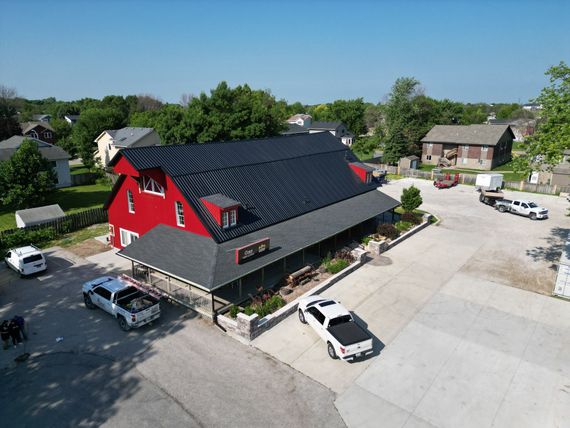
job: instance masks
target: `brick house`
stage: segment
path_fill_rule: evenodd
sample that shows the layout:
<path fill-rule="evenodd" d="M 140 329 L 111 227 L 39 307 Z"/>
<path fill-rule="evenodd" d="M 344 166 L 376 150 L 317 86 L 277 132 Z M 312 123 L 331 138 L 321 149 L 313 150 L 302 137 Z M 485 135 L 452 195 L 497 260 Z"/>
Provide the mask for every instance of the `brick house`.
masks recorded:
<path fill-rule="evenodd" d="M 506 125 L 435 125 L 422 140 L 422 163 L 445 166 L 454 166 L 471 169 L 490 170 L 511 160 L 512 143 L 515 137 L 510 127 Z"/>
<path fill-rule="evenodd" d="M 33 139 L 40 140 L 46 142 L 50 144 L 55 144 L 55 134 L 54 130 L 49 123 L 43 121 L 41 122 L 25 122 L 20 124 L 22 135 Z"/>
<path fill-rule="evenodd" d="M 105 206 L 109 211 L 110 243 L 121 251 L 117 254 L 132 261 L 133 275 L 206 316 L 213 317 L 217 309 L 232 303 L 239 304 L 261 289 L 278 285 L 286 274 L 318 261 L 330 251 L 373 230 L 385 213 L 387 221 L 399 202 L 380 192 L 372 179 L 372 169 L 361 163 L 348 148 L 327 132 L 231 142 L 124 148 L 109 163 L 119 177 Z"/>

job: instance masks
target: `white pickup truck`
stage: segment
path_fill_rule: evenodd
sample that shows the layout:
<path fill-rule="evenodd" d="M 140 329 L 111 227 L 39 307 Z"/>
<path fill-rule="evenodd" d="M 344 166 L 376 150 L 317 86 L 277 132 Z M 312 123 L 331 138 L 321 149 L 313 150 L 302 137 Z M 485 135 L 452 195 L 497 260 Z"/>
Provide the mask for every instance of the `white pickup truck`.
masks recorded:
<path fill-rule="evenodd" d="M 357 324 L 348 310 L 338 302 L 315 295 L 299 300 L 298 316 L 301 323 L 308 323 L 327 344 L 328 355 L 333 359 L 341 358 L 343 360 L 350 360 L 367 355 L 373 352 L 373 344 L 371 335 Z"/>
<path fill-rule="evenodd" d="M 513 200 L 503 199 L 496 201 L 494 206 L 500 213 L 509 212 L 523 216 L 528 217 L 532 220 L 548 218 L 548 210 L 545 208 L 539 206 L 533 202 L 528 201 L 524 200 Z"/>
<path fill-rule="evenodd" d="M 160 317 L 160 309 L 159 300 L 135 287 L 122 279 L 108 276 L 104 276 L 87 282 L 83 284 L 83 295 L 85 306 L 89 309 L 94 309 L 98 307 L 109 313 L 117 319 L 120 327 L 125 331 L 142 326 L 155 320 Z"/>

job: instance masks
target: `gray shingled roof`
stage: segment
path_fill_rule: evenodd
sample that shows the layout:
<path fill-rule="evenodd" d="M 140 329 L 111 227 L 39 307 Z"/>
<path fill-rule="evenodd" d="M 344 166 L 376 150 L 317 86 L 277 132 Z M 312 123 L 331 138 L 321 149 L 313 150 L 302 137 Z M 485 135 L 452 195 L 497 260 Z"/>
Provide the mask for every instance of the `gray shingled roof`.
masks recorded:
<path fill-rule="evenodd" d="M 467 145 L 484 145 L 493 146 L 497 144 L 501 138 L 506 132 L 510 133 L 512 138 L 515 138 L 509 126 L 505 125 L 435 125 L 421 141 L 423 142 L 444 143 Z"/>
<path fill-rule="evenodd" d="M 0 160 L 8 160 L 16 151 L 20 147 L 24 140 L 29 140 L 37 143 L 40 152 L 47 160 L 52 161 L 70 159 L 70 155 L 60 147 L 52 145 L 43 141 L 23 136 L 13 136 L 5 140 L 0 142 Z"/>
<path fill-rule="evenodd" d="M 21 210 L 17 210 L 15 214 L 17 216 L 28 226 L 39 224 L 60 218 L 66 215 L 58 204 L 53 204 L 55 205 L 51 205 L 33 208 Z"/>
<path fill-rule="evenodd" d="M 219 194 L 215 194 L 203 197 L 201 199 L 221 208 L 227 208 L 235 206 L 241 203 L 222 194 L 217 193 Z"/>
<path fill-rule="evenodd" d="M 33 129 L 39 126 L 51 131 L 54 132 L 53 128 L 49 123 L 45 122 L 26 122 L 19 124 L 23 134 L 25 134 Z"/>
<path fill-rule="evenodd" d="M 337 121 L 333 122 L 315 121 L 314 121 L 307 127 L 310 129 L 318 129 L 327 130 L 331 131 L 332 130 L 336 130 L 340 125 L 341 127 L 342 123 Z"/>
<path fill-rule="evenodd" d="M 286 130 L 281 132 L 281 135 L 304 134 L 309 132 L 309 128 L 301 126 L 295 123 L 287 123 L 287 128 Z"/>
<path fill-rule="evenodd" d="M 131 127 L 127 127 L 117 130 L 108 130 L 104 131 L 112 136 L 115 146 L 123 148 L 129 147 L 150 133 L 154 130 L 153 128 Z"/>
<path fill-rule="evenodd" d="M 378 191 L 372 191 L 339 202 L 220 244 L 216 244 L 212 239 L 165 225 L 159 225 L 119 252 L 118 255 L 152 267 L 158 270 L 202 287 L 207 290 L 214 290 L 234 280 L 332 236 L 398 206 L 398 201 Z M 235 264 L 235 249 L 268 237 L 270 238 L 270 251 L 243 264 Z"/>

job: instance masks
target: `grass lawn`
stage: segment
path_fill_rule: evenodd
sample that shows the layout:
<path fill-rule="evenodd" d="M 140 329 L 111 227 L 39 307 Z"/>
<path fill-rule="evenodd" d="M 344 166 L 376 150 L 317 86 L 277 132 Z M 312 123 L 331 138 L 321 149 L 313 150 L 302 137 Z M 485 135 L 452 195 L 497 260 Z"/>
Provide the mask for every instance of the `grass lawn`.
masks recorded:
<path fill-rule="evenodd" d="M 419 170 L 424 171 L 428 171 L 428 172 L 433 170 L 433 169 L 437 167 L 437 165 L 427 164 L 422 164 L 419 166 Z"/>
<path fill-rule="evenodd" d="M 70 165 L 70 174 L 72 175 L 76 175 L 90 172 L 89 168 L 86 167 L 82 164 L 78 164 L 76 165 Z"/>
<path fill-rule="evenodd" d="M 58 189 L 46 201 L 45 205 L 55 204 L 59 204 L 66 214 L 70 214 L 89 209 L 98 207 L 102 207 L 110 192 L 111 187 L 103 184 L 92 184 L 94 185 L 77 186 L 60 189 Z M 14 211 L 7 209 L 0 209 L 0 230 L 10 229 L 16 227 Z"/>
<path fill-rule="evenodd" d="M 107 223 L 101 223 L 103 224 L 98 224 L 73 232 L 66 234 L 59 238 L 55 240 L 47 242 L 41 245 L 42 248 L 48 248 L 54 246 L 60 246 L 66 248 L 89 239 L 104 235 L 109 232 L 109 227 Z"/>
<path fill-rule="evenodd" d="M 527 145 L 528 144 L 522 141 L 513 141 L 512 146 L 512 150 L 526 150 Z"/>

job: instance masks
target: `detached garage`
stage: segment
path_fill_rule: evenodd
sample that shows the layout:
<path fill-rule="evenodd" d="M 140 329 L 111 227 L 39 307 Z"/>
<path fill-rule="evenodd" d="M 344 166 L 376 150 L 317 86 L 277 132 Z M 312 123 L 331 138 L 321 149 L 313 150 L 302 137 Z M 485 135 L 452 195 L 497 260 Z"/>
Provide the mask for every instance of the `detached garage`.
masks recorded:
<path fill-rule="evenodd" d="M 58 204 L 28 209 L 18 210 L 15 214 L 16 224 L 18 228 L 23 228 L 45 223 L 56 220 L 65 216 L 65 214 Z"/>

